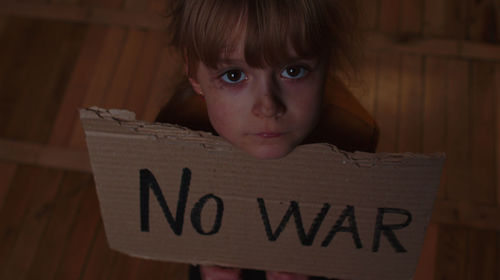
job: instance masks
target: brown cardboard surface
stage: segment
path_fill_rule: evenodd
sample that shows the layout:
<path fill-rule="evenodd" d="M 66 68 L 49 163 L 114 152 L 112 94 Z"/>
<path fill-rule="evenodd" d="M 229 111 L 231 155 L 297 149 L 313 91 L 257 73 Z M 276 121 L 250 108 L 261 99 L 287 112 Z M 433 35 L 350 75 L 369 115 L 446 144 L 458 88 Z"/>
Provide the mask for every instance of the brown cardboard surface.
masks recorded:
<path fill-rule="evenodd" d="M 199 264 L 215 264 L 227 266 L 291 272 L 346 279 L 411 279 L 414 274 L 442 171 L 445 155 L 347 153 L 329 144 L 301 145 L 284 158 L 272 160 L 258 160 L 244 154 L 219 137 L 167 124 L 150 124 L 135 120 L 134 113 L 122 110 L 106 110 L 93 107 L 81 110 L 80 115 L 84 128 L 107 237 L 111 248 L 130 255 L 152 259 Z M 277 232 L 280 223 L 284 224 L 281 233 Z"/>

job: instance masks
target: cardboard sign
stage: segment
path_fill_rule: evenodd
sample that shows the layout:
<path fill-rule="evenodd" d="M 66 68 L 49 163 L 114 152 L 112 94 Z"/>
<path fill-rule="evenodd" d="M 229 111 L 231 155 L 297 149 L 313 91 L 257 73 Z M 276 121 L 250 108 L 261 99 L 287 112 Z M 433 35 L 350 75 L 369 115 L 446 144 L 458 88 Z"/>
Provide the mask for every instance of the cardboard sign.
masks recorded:
<path fill-rule="evenodd" d="M 226 266 L 288 272 L 345 279 L 411 279 L 414 274 L 442 172 L 445 155 L 347 153 L 329 144 L 301 145 L 284 158 L 272 160 L 257 160 L 234 148 L 220 137 L 167 124 L 149 124 L 135 120 L 134 112 L 91 108 L 79 111 L 84 128 L 107 238 L 111 248 L 130 255 L 152 259 L 197 264 L 214 264 Z"/>

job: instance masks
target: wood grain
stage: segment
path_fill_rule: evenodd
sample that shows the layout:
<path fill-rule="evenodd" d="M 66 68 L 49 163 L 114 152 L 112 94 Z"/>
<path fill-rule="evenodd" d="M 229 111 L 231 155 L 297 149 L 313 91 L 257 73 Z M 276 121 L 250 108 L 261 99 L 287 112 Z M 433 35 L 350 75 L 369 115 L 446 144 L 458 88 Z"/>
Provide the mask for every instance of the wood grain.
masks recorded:
<path fill-rule="evenodd" d="M 3 162 L 0 158 L 0 212 L 2 208 L 4 203 L 12 181 L 17 170 L 17 164 L 13 163 Z"/>
<path fill-rule="evenodd" d="M 50 145 L 68 146 L 75 122 L 79 122 L 78 117 L 78 109 L 83 107 L 83 102 L 91 82 L 92 75 L 96 69 L 97 60 L 95 55 L 100 53 L 106 34 L 106 28 L 99 26 L 90 26 L 87 31 L 85 38 L 76 62 L 72 71 L 71 77 L 66 88 L 54 122 L 48 143 Z"/>
<path fill-rule="evenodd" d="M 400 13 L 400 0 L 380 0 L 380 5 L 379 30 L 379 31 L 383 33 L 394 34 L 399 31 L 400 19 L 401 14 Z"/>
<path fill-rule="evenodd" d="M 495 91 L 495 110 L 496 124 L 495 129 L 496 133 L 495 135 L 495 139 L 496 147 L 495 145 L 496 153 L 496 179 L 497 201 L 497 205 L 500 205 L 500 143 L 499 145 L 500 139 L 500 83 L 500 63 L 495 63 L 495 86 L 494 84 Z"/>
<path fill-rule="evenodd" d="M 105 272 L 109 266 L 111 266 L 114 257 L 117 252 L 110 250 L 106 237 L 103 225 L 101 220 L 98 225 L 95 231 L 93 240 L 88 256 L 84 271 L 82 269 L 81 279 L 84 280 L 103 279 Z"/>
<path fill-rule="evenodd" d="M 447 198 L 451 200 L 463 201 L 467 201 L 472 187 L 471 183 L 470 164 L 471 155 L 470 144 L 470 117 L 471 113 L 469 105 L 470 78 L 469 67 L 469 63 L 461 60 L 449 60 L 447 67 L 447 86 L 446 101 L 447 105 L 446 118 L 446 153 L 447 159 L 445 164 L 446 184 L 446 190 Z"/>
<path fill-rule="evenodd" d="M 494 86 L 495 70 L 493 64 L 484 62 L 475 62 L 472 66 L 472 89 L 470 93 L 471 127 L 471 140 L 470 144 L 471 150 L 471 187 L 468 199 L 475 202 L 496 205 L 497 201 L 497 194 L 495 178 L 495 155 L 493 151 L 495 150 L 494 133 L 495 129 L 494 124 Z"/>
<path fill-rule="evenodd" d="M 447 59 L 442 58 L 428 57 L 425 61 L 424 91 L 423 112 L 423 136 L 422 148 L 424 153 L 437 153 L 445 151 L 446 127 L 446 99 L 447 85 L 446 81 Z M 438 198 L 442 199 L 446 198 L 445 188 L 447 175 L 445 174 L 438 191 Z"/>
<path fill-rule="evenodd" d="M 92 178 L 87 174 L 72 172 L 65 172 L 60 189 L 52 204 L 52 214 L 44 232 L 40 234 L 41 238 L 39 246 L 36 248 L 36 252 L 32 262 L 26 274 L 28 279 L 52 279 L 54 278 L 64 250 L 70 235 L 69 234 L 72 230 L 77 212 L 81 204 L 88 203 L 82 199 L 85 188 L 89 188 L 93 187 L 91 183 Z"/>
<path fill-rule="evenodd" d="M 145 40 L 138 62 L 136 71 L 134 77 L 131 82 L 125 102 L 124 107 L 136 113 L 137 119 L 143 119 L 144 114 L 147 109 L 146 107 L 148 98 L 152 89 L 153 80 L 152 78 L 158 69 L 161 59 L 161 53 L 166 44 L 165 34 L 163 32 L 153 31 L 148 31 Z"/>
<path fill-rule="evenodd" d="M 77 275 L 81 275 L 87 261 L 90 247 L 94 237 L 95 230 L 99 222 L 100 216 L 99 207 L 95 190 L 92 180 L 87 180 L 87 183 L 82 194 L 81 203 L 70 227 L 69 235 L 58 265 L 54 279 L 70 279 Z"/>
<path fill-rule="evenodd" d="M 385 53 L 378 56 L 379 60 L 377 94 L 376 103 L 374 113 L 374 117 L 380 128 L 380 138 L 377 152 L 396 152 L 397 150 L 398 125 L 399 115 L 398 117 L 400 98 L 400 56 L 397 54 Z"/>
<path fill-rule="evenodd" d="M 5 279 L 24 278 L 25 274 L 29 268 L 35 256 L 36 249 L 40 242 L 40 238 L 52 214 L 52 207 L 54 198 L 59 188 L 63 173 L 59 171 L 36 167 L 21 166 L 16 174 L 9 192 L 0 217 L 2 222 L 0 225 L 1 240 L 0 245 L 0 263 L 2 264 L 0 274 L 0 278 Z"/>
<path fill-rule="evenodd" d="M 139 56 L 144 45 L 145 33 L 143 30 L 132 29 L 128 31 L 127 37 L 123 44 L 123 49 L 116 65 L 116 71 L 111 79 L 111 83 L 109 89 L 103 95 L 99 105 L 104 108 L 123 108 L 131 82 L 135 77 L 137 69 L 137 65 L 139 62 Z"/>
<path fill-rule="evenodd" d="M 437 251 L 438 241 L 439 225 L 432 223 L 430 223 L 427 230 L 422 251 L 413 280 L 433 280 L 434 278 L 435 267 Z"/>
<path fill-rule="evenodd" d="M 401 105 L 399 118 L 398 141 L 398 152 L 412 152 L 417 153 L 422 151 L 422 133 L 423 127 L 421 115 L 423 108 L 423 90 L 422 86 L 423 78 L 423 59 L 421 56 L 413 55 L 403 55 L 401 63 L 402 63 L 400 75 L 401 75 Z"/>
<path fill-rule="evenodd" d="M 109 27 L 107 33 L 107 37 L 102 48 L 100 53 L 96 54 L 97 64 L 84 100 L 82 106 L 83 108 L 102 105 L 102 100 L 111 85 L 112 78 L 115 74 L 117 70 L 116 68 L 127 30 L 120 27 Z M 74 125 L 69 144 L 70 147 L 78 147 L 83 148 L 85 145 L 83 131 L 80 122 L 76 122 L 76 125 Z"/>
<path fill-rule="evenodd" d="M 453 226 L 442 225 L 439 227 L 438 240 L 438 244 L 436 262 L 435 279 L 449 279 L 460 280 L 469 279 L 466 275 L 466 259 L 468 251 L 467 250 L 468 231 L 464 228 Z"/>
<path fill-rule="evenodd" d="M 470 229 L 468 233 L 468 251 L 466 257 L 466 263 L 467 279 L 479 279 L 490 280 L 498 279 L 499 273 L 498 275 L 499 270 L 497 265 L 498 255 L 498 233 L 494 231 L 485 231 Z"/>
<path fill-rule="evenodd" d="M 423 16 L 423 1 L 419 0 L 404 0 L 399 4 L 401 5 L 400 16 L 400 21 L 399 32 L 403 34 L 420 34 L 422 31 L 423 24 L 422 20 Z"/>

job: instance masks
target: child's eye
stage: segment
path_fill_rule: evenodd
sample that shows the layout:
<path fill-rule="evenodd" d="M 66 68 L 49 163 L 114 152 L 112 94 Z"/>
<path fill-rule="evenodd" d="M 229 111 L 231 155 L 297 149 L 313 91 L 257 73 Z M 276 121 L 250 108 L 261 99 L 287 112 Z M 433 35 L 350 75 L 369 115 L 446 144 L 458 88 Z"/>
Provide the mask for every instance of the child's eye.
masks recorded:
<path fill-rule="evenodd" d="M 302 66 L 291 66 L 284 68 L 282 72 L 281 71 L 281 76 L 288 79 L 297 79 L 301 78 L 305 76 L 309 73 L 309 70 Z"/>
<path fill-rule="evenodd" d="M 247 78 L 246 74 L 242 71 L 240 70 L 235 69 L 227 71 L 226 72 L 222 74 L 221 79 L 225 82 L 230 84 L 234 84 L 239 83 L 246 79 Z"/>

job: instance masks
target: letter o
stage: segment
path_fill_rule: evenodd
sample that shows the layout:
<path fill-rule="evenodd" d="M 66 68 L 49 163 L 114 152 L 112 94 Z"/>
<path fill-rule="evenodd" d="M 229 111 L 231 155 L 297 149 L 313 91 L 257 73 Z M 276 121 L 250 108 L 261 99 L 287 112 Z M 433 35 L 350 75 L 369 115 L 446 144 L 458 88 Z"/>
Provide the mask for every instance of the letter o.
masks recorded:
<path fill-rule="evenodd" d="M 220 229 L 222 221 L 223 209 L 224 211 L 223 201 L 218 197 L 212 194 L 208 194 L 199 199 L 199 200 L 194 206 L 191 212 L 191 222 L 193 226 L 197 232 L 203 235 L 212 235 L 217 233 Z M 201 223 L 201 213 L 205 204 L 209 199 L 213 199 L 217 205 L 217 210 L 215 220 L 212 228 L 209 232 L 205 232 L 202 228 Z"/>

